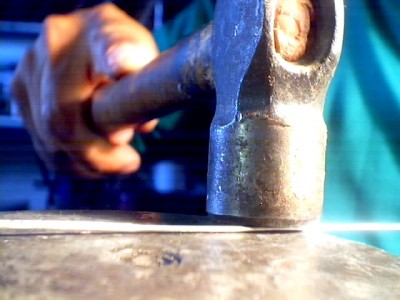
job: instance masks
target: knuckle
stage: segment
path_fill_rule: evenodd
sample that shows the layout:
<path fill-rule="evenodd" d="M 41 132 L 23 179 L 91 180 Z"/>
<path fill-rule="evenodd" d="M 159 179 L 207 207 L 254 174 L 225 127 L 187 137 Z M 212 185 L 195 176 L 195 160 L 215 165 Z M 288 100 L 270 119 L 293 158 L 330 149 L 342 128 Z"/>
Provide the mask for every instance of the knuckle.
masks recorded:
<path fill-rule="evenodd" d="M 95 19 L 98 20 L 103 21 L 121 12 L 117 6 L 115 4 L 111 3 L 105 3 L 96 6 L 90 10 L 89 15 L 90 17 Z"/>
<path fill-rule="evenodd" d="M 112 25 L 118 18 L 114 17 L 115 12 L 118 8 L 114 4 L 110 3 L 105 3 L 107 4 L 102 4 L 88 10 L 85 15 L 86 22 L 85 23 L 86 34 L 91 44 L 97 45 L 99 41 L 100 43 L 106 37 L 110 36 L 110 29 Z"/>
<path fill-rule="evenodd" d="M 39 49 L 37 51 L 42 53 L 46 53 L 48 57 L 46 58 L 53 63 L 56 59 L 60 51 L 66 47 L 75 39 L 79 30 L 79 23 L 73 15 L 50 15 L 44 20 L 42 33 L 38 40 Z"/>
<path fill-rule="evenodd" d="M 65 15 L 59 15 L 53 14 L 46 17 L 43 23 L 43 30 L 45 33 L 49 33 L 55 30 L 57 30 L 63 27 L 68 20 L 68 17 Z"/>

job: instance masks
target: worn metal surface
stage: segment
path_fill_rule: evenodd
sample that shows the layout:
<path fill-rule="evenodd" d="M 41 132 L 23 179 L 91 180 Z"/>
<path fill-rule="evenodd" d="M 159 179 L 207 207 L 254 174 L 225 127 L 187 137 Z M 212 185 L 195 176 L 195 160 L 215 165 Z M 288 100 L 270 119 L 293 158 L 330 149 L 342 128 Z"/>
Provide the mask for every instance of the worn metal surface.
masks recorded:
<path fill-rule="evenodd" d="M 230 0 L 220 0 L 217 4 L 214 32 L 214 74 L 217 93 L 217 109 L 211 128 L 207 211 L 212 214 L 234 216 L 252 219 L 257 223 L 276 227 L 297 226 L 319 218 L 322 209 L 325 166 L 326 128 L 323 118 L 323 109 L 326 92 L 338 62 L 341 50 L 344 18 L 342 0 L 313 1 L 316 16 L 305 55 L 295 63 L 288 62 L 275 52 L 274 41 L 274 17 L 277 0 L 237 0 L 234 6 Z"/>
<path fill-rule="evenodd" d="M 219 233 L 246 232 L 294 232 L 292 228 L 253 227 L 248 224 L 242 219 L 222 219 L 211 216 L 184 215 L 178 214 L 169 214 L 148 212 L 106 211 L 45 211 L 38 213 L 22 212 L 0 213 L 0 232 L 4 235 L 11 235 L 18 233 L 22 230 L 27 234 L 86 233 L 138 233 L 153 232 L 160 233 L 165 232 L 172 233 L 194 232 Z M 312 227 L 307 229 L 314 230 Z"/>
<path fill-rule="evenodd" d="M 25 230 L 6 232 L 0 229 L 0 299 L 400 299 L 400 259 L 373 248 L 323 234 L 289 233 L 176 233 L 94 234 L 87 232 L 75 233 L 60 229 L 54 233 L 44 232 L 40 234 Z M 0 219 L 27 220 L 57 220 L 126 221 L 135 222 L 135 214 L 118 212 L 49 212 L 45 213 L 1 214 Z M 153 214 L 148 220 L 151 224 L 162 224 L 165 216 Z M 177 223 L 176 216 L 169 219 Z"/>
<path fill-rule="evenodd" d="M 302 232 L 315 233 L 372 232 L 383 232 L 400 233 L 400 223 L 328 223 L 314 222 L 295 229 L 291 227 L 264 227 L 246 222 L 249 220 L 242 218 L 220 218 L 216 216 L 206 216 L 157 213 L 151 212 L 129 211 L 67 211 L 44 211 L 37 213 L 22 211 L 23 212 L 0 213 L 0 231 L 2 235 L 11 235 L 23 231 L 30 234 L 80 233 L 141 233 L 152 232 L 161 233 L 165 232 L 186 233 L 192 232 L 197 233 L 237 233 L 246 232 L 251 233 Z"/>

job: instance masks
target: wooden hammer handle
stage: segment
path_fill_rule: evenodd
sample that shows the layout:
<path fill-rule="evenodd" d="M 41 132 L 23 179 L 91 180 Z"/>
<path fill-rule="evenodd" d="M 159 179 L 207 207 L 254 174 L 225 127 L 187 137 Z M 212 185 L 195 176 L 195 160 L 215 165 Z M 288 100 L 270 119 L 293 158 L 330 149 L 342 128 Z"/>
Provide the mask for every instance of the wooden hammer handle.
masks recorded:
<path fill-rule="evenodd" d="M 190 105 L 197 103 L 202 99 L 198 96 L 209 92 L 214 89 L 214 84 L 211 59 L 211 45 L 212 25 L 210 24 L 202 30 L 189 37 L 173 48 L 161 54 L 158 58 L 151 62 L 138 73 L 127 75 L 100 93 L 93 99 L 91 107 L 91 118 L 96 129 L 102 132 L 109 132 L 121 126 L 144 122 Z"/>

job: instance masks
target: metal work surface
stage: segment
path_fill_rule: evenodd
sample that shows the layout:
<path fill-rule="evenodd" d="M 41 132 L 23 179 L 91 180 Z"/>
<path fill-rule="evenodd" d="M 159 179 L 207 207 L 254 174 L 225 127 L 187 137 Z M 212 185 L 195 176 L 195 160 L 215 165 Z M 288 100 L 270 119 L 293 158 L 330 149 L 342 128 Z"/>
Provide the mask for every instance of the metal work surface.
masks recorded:
<path fill-rule="evenodd" d="M 112 233 L 92 234 L 83 228 L 80 233 L 56 227 L 56 221 L 127 222 L 144 224 L 146 217 L 149 224 L 178 224 L 181 217 L 181 224 L 195 225 L 196 217 L 185 217 L 151 214 L 142 214 L 115 212 L 48 212 L 44 213 L 28 213 L 0 214 L 0 220 L 53 220 L 56 231 L 39 233 L 23 229 L 10 231 L 0 227 L 0 299 L 7 299 L 302 299 L 400 299 L 400 259 L 377 249 L 327 235 L 313 232 L 281 233 L 205 233 L 154 232 L 142 233 Z"/>

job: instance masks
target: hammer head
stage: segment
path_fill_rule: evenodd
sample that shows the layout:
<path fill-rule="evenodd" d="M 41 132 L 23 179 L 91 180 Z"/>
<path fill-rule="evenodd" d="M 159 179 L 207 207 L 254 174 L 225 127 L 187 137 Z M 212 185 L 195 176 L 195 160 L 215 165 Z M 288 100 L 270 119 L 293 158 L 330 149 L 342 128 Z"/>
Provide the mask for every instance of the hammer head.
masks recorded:
<path fill-rule="evenodd" d="M 312 0 L 313 18 L 304 55 L 295 61 L 289 61 L 277 52 L 276 13 L 284 0 L 218 0 L 216 8 L 213 42 L 214 52 L 214 73 L 217 96 L 216 114 L 211 126 L 207 209 L 209 213 L 222 216 L 239 217 L 252 224 L 277 227 L 297 226 L 319 218 L 322 210 L 325 166 L 326 128 L 323 118 L 323 109 L 326 93 L 340 56 L 344 23 L 343 0 Z M 290 0 L 295 3 L 301 0 Z"/>

